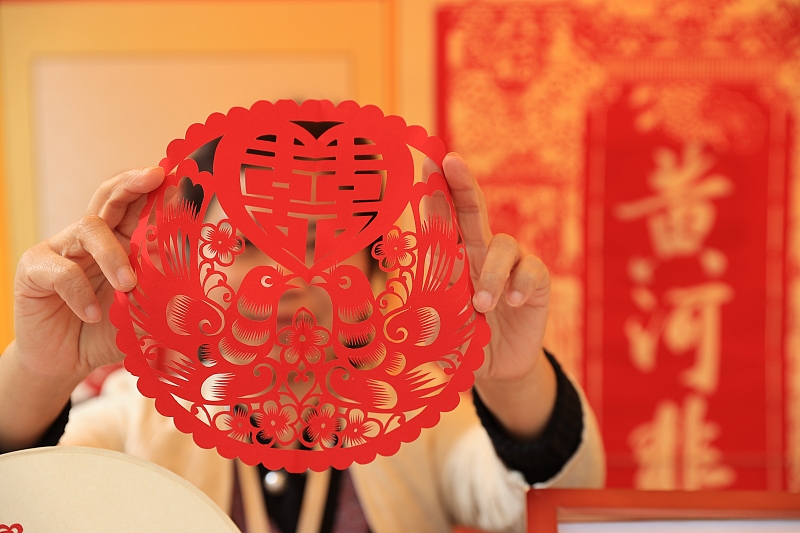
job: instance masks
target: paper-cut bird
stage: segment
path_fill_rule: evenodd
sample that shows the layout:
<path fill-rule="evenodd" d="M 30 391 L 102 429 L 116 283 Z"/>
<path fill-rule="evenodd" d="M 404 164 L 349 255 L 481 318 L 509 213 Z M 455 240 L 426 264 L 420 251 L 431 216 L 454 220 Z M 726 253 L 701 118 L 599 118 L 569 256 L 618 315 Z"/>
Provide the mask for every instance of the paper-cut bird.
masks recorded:
<path fill-rule="evenodd" d="M 426 405 L 426 398 L 436 395 L 448 383 L 443 370 L 453 365 L 451 358 L 474 330 L 473 312 L 468 276 L 462 275 L 454 283 L 450 283 L 455 263 L 465 253 L 453 234 L 454 228 L 439 217 L 432 217 L 423 224 L 417 236 L 417 260 L 408 295 L 399 307 L 383 312 L 379 307 L 366 276 L 356 267 L 349 265 L 335 266 L 318 284 L 330 294 L 334 309 L 332 326 L 333 348 L 340 365 L 328 375 L 329 389 L 342 398 L 374 409 L 410 411 Z"/>
<path fill-rule="evenodd" d="M 266 362 L 275 341 L 277 324 L 277 308 L 281 295 L 294 286 L 287 284 L 292 275 L 284 275 L 272 266 L 259 266 L 248 272 L 226 308 L 206 295 L 201 277 L 199 256 L 190 244 L 199 242 L 200 223 L 194 210 L 186 203 L 168 209 L 156 226 L 157 261 L 150 261 L 151 254 L 143 252 L 138 287 L 132 293 L 132 314 L 138 328 L 145 332 L 146 342 L 157 344 L 150 352 L 155 354 L 154 369 L 164 383 L 174 386 L 173 394 L 185 400 L 228 405 L 259 394 L 270 387 L 275 375 Z"/>

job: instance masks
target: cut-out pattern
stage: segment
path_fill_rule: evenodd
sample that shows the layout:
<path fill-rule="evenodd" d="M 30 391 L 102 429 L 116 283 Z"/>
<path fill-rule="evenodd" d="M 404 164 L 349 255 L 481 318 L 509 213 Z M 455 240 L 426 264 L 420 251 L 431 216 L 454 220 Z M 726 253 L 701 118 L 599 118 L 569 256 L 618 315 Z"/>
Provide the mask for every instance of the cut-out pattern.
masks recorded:
<path fill-rule="evenodd" d="M 488 325 L 471 306 L 472 287 L 467 259 L 446 182 L 438 169 L 416 180 L 411 148 L 428 157 L 440 168 L 445 150 L 440 140 L 394 116 L 384 116 L 378 108 L 346 102 L 336 106 L 326 101 L 257 103 L 250 109 L 236 108 L 188 128 L 186 138 L 171 142 L 161 165 L 168 175 L 162 187 L 150 194 L 131 242 L 131 259 L 140 283 L 130 294 L 118 293 L 111 314 L 128 371 L 139 377 L 139 391 L 156 400 L 156 408 L 203 447 L 216 447 L 223 456 L 297 472 L 369 462 L 378 454 L 389 455 L 439 421 L 440 414 L 457 406 L 460 393 L 469 389 L 489 337 Z M 376 265 L 369 276 L 354 261 Z"/>

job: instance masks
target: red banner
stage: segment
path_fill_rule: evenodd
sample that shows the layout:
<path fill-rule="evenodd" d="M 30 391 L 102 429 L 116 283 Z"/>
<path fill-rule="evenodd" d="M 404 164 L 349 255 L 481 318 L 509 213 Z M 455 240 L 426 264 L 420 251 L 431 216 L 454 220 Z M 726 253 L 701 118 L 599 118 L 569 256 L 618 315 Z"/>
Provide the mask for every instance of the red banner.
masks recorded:
<path fill-rule="evenodd" d="M 609 458 L 609 487 L 674 488 L 800 489 L 800 147 L 792 129 L 800 110 L 800 8 L 770 1 L 755 9 L 733 2 L 674 3 L 666 1 L 635 9 L 603 1 L 591 9 L 568 3 L 544 6 L 519 2 L 451 5 L 440 10 L 438 24 L 439 130 L 449 147 L 469 158 L 492 207 L 493 230 L 510 233 L 547 262 L 555 279 L 547 343 L 582 381 L 601 422 Z"/>
<path fill-rule="evenodd" d="M 767 361 L 780 355 L 783 331 L 783 231 L 786 195 L 776 194 L 786 187 L 786 121 L 779 111 L 771 112 L 750 87 L 696 84 L 684 85 L 663 82 L 646 87 L 624 86 L 616 100 L 593 111 L 589 129 L 588 189 L 599 191 L 587 204 L 590 221 L 596 221 L 602 232 L 587 232 L 588 248 L 601 252 L 588 257 L 587 271 L 597 270 L 598 287 L 588 285 L 589 294 L 594 296 L 589 313 L 602 321 L 603 410 L 614 428 L 604 435 L 612 468 L 609 483 L 649 488 L 767 487 L 770 448 L 781 449 L 781 427 L 767 427 L 768 411 L 781 408 L 768 395 L 767 385 L 781 390 L 783 383 L 767 381 Z M 665 127 L 683 100 L 697 98 L 697 107 L 723 106 L 721 126 L 695 132 Z M 724 131 L 727 121 L 747 131 Z"/>

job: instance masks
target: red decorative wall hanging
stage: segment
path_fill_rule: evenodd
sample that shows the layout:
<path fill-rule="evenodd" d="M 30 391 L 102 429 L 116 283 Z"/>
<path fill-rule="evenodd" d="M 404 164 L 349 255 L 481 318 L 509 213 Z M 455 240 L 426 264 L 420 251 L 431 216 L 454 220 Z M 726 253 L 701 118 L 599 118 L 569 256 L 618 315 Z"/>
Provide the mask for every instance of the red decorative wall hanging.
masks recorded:
<path fill-rule="evenodd" d="M 648 489 L 737 489 L 800 490 L 800 134 L 800 6 L 790 1 L 707 0 L 560 2 L 460 2 L 444 5 L 438 12 L 438 134 L 469 161 L 486 195 L 494 232 L 508 232 L 545 261 L 552 274 L 552 295 L 546 344 L 582 382 L 600 422 L 608 458 L 608 486 Z"/>
<path fill-rule="evenodd" d="M 156 400 L 156 408 L 204 448 L 216 447 L 223 456 L 296 472 L 368 462 L 378 454 L 389 455 L 439 421 L 440 413 L 454 409 L 482 362 L 489 331 L 483 317 L 471 308 L 473 289 L 447 184 L 439 169 L 427 176 L 418 175 L 412 150 L 433 160 L 440 169 L 445 152 L 443 142 L 396 116 L 384 116 L 377 107 L 322 101 L 279 101 L 214 115 L 189 128 L 185 138 L 171 142 L 161 165 L 168 175 L 162 187 L 150 194 L 131 242 L 131 259 L 140 283 L 130 294 L 118 293 L 112 312 L 127 370 L 139 377 L 139 391 Z"/>

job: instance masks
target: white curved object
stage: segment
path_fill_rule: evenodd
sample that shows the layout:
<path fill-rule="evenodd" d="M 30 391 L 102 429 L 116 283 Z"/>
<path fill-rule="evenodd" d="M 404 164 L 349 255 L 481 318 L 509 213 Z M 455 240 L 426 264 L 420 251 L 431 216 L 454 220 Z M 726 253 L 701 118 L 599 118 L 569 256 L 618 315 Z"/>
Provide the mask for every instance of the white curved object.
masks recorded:
<path fill-rule="evenodd" d="M 113 531 L 119 533 L 190 531 L 194 533 L 241 533 L 227 515 L 196 487 L 164 468 L 123 453 L 84 447 L 51 447 L 14 452 L 0 456 L 0 525 L 20 524 L 24 533 L 55 531 L 63 533 L 88 533 Z"/>

